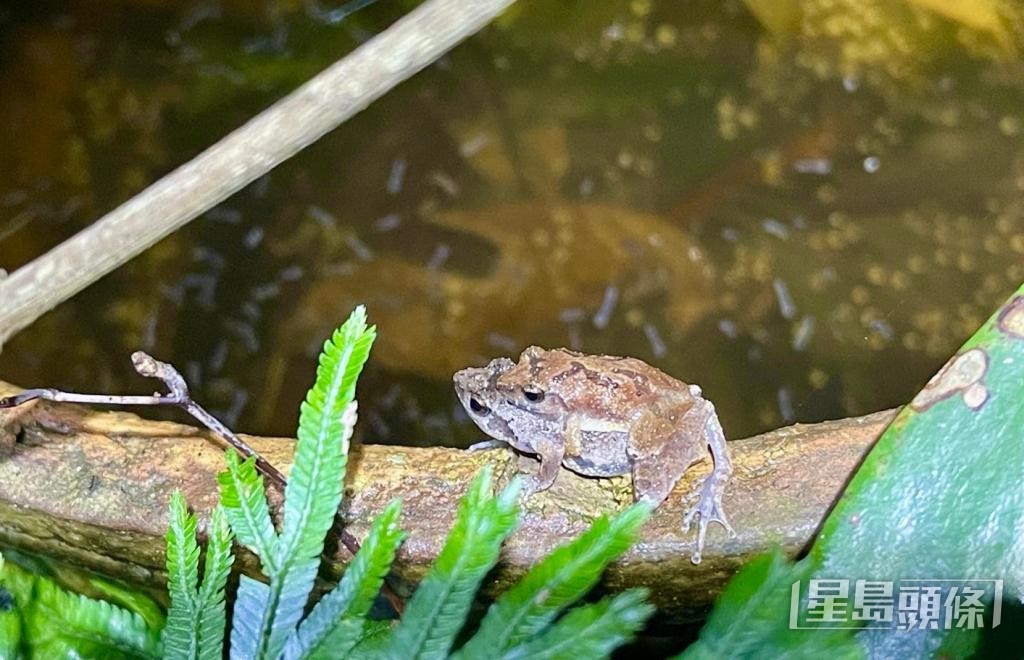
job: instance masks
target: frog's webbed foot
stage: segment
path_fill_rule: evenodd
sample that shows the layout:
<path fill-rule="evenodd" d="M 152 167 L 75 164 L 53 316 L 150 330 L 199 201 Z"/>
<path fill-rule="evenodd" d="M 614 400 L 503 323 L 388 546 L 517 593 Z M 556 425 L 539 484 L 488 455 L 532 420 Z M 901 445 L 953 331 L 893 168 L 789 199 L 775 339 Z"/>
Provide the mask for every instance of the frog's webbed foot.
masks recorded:
<path fill-rule="evenodd" d="M 689 508 L 683 519 L 684 532 L 688 532 L 693 521 L 697 518 L 698 528 L 698 537 L 696 547 L 691 557 L 691 561 L 695 564 L 700 564 L 707 530 L 710 523 L 716 522 L 723 526 L 730 536 L 735 536 L 735 532 L 727 520 L 721 501 L 726 479 L 713 474 L 706 478 L 701 487 L 688 499 L 688 503 L 696 499 L 696 503 Z"/>
<path fill-rule="evenodd" d="M 465 451 L 472 452 L 476 452 L 502 448 L 507 448 L 511 449 L 511 445 L 504 440 L 492 439 L 487 440 L 481 441 L 468 446 Z"/>

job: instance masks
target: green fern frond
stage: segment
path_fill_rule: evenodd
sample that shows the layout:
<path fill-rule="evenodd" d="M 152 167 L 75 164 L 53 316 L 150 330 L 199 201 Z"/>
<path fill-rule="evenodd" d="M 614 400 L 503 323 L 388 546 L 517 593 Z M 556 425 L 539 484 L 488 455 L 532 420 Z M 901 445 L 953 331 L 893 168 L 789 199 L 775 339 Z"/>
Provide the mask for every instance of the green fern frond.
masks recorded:
<path fill-rule="evenodd" d="M 370 620 L 366 619 L 355 645 L 350 652 L 347 660 L 380 660 L 385 657 L 385 649 L 395 628 L 395 623 L 387 620 Z M 311 656 L 311 660 L 336 660 L 336 658 L 328 653 L 318 653 Z"/>
<path fill-rule="evenodd" d="M 284 650 L 284 657 L 289 660 L 308 656 L 342 658 L 359 642 L 366 621 L 365 617 L 388 572 L 404 536 L 399 527 L 401 502 L 393 499 L 376 520 L 357 554 L 347 568 L 341 581 L 333 590 L 320 600 L 288 641 Z"/>
<path fill-rule="evenodd" d="M 483 577 L 496 563 L 502 543 L 518 522 L 519 510 L 517 503 L 520 482 L 515 482 L 496 498 L 491 495 L 491 476 L 489 468 L 485 468 L 474 480 L 461 501 L 455 523 L 433 567 L 408 604 L 403 618 L 394 633 L 386 650 L 387 657 L 404 660 L 443 658 L 447 656 L 456 635 L 462 627 L 476 592 Z"/>
<path fill-rule="evenodd" d="M 65 591 L 48 579 L 36 577 L 33 596 L 26 615 L 26 636 L 30 639 L 34 657 L 50 658 L 79 657 L 112 658 L 159 658 L 161 654 L 160 632 L 147 626 L 142 617 L 105 601 L 92 599 Z"/>
<path fill-rule="evenodd" d="M 270 516 L 265 494 L 262 477 L 255 468 L 255 456 L 242 461 L 235 450 L 230 449 L 225 452 L 225 458 L 228 469 L 218 474 L 217 478 L 220 488 L 220 502 L 224 509 L 231 528 L 240 543 L 259 556 L 264 573 L 271 574 L 277 565 L 277 536 Z"/>
<path fill-rule="evenodd" d="M 140 615 L 146 622 L 149 627 L 161 631 L 165 626 L 166 618 L 164 611 L 154 598 L 145 593 L 128 588 L 117 583 L 97 576 L 88 576 L 88 586 L 102 598 L 119 606 Z"/>
<path fill-rule="evenodd" d="M 171 602 L 163 632 L 164 659 L 189 659 L 197 657 L 198 641 L 195 633 L 198 621 L 196 584 L 198 580 L 199 548 L 196 539 L 196 517 L 188 511 L 184 496 L 176 489 L 170 497 L 168 531 L 166 535 L 166 565 L 168 573 L 168 586 Z"/>
<path fill-rule="evenodd" d="M 269 562 L 261 555 L 269 583 L 257 630 L 256 658 L 278 658 L 289 636 L 294 632 L 306 607 L 319 564 L 325 538 L 340 504 L 348 445 L 356 417 L 354 400 L 356 381 L 368 357 L 375 335 L 375 329 L 366 325 L 365 309 L 360 305 L 326 343 L 320 356 L 316 380 L 301 407 L 295 457 L 285 495 L 283 530 L 273 544 L 273 561 Z"/>
<path fill-rule="evenodd" d="M 596 603 L 574 608 L 541 635 L 511 650 L 503 656 L 503 660 L 566 660 L 607 658 L 620 645 L 630 642 L 654 611 L 654 607 L 646 601 L 647 589 L 638 588 L 625 591 L 613 597 L 607 597 Z M 489 657 L 499 657 L 494 653 Z"/>
<path fill-rule="evenodd" d="M 562 610 L 592 589 L 609 563 L 626 551 L 632 543 L 639 528 L 649 517 L 652 508 L 646 503 L 637 503 L 610 520 L 605 515 L 598 518 L 585 533 L 573 541 L 558 548 L 530 570 L 521 581 L 492 604 L 476 635 L 455 655 L 459 658 L 493 658 L 543 630 Z"/>
<path fill-rule="evenodd" d="M 269 589 L 267 585 L 242 574 L 239 580 L 239 584 L 232 613 L 233 624 L 230 634 L 230 660 L 252 660 L 259 657 L 258 652 L 262 639 L 261 623 L 267 607 Z"/>
<path fill-rule="evenodd" d="M 199 589 L 197 602 L 198 630 L 198 658 L 205 660 L 218 660 L 223 657 L 224 636 L 226 623 L 225 600 L 225 589 L 234 558 L 231 552 L 233 537 L 227 519 L 226 513 L 221 506 L 217 506 L 211 514 L 202 585 Z"/>

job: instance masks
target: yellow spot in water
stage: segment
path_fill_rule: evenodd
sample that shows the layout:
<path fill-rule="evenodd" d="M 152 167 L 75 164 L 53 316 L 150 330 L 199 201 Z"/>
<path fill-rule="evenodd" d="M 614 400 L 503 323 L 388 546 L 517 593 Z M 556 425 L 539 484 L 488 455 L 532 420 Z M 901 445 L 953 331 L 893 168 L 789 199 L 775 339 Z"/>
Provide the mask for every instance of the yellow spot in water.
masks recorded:
<path fill-rule="evenodd" d="M 549 246 L 550 242 L 550 235 L 544 228 L 536 228 L 531 235 L 531 242 L 536 246 L 540 248 L 545 248 Z"/>
<path fill-rule="evenodd" d="M 625 314 L 625 320 L 630 327 L 637 328 L 643 325 L 645 318 L 643 311 L 639 308 L 635 307 L 631 307 Z"/>
<path fill-rule="evenodd" d="M 1006 136 L 1015 136 L 1020 132 L 1021 126 L 1020 120 L 1016 117 L 1008 115 L 1001 118 L 998 123 L 999 130 Z"/>
<path fill-rule="evenodd" d="M 818 368 L 813 368 L 808 375 L 808 382 L 813 388 L 819 390 L 824 388 L 828 384 L 830 377 L 826 372 Z"/>
<path fill-rule="evenodd" d="M 660 124 L 653 123 L 643 126 L 642 133 L 644 138 L 651 142 L 659 142 L 663 136 L 663 129 Z"/>
<path fill-rule="evenodd" d="M 927 261 L 922 255 L 911 255 L 907 261 L 907 266 L 911 273 L 918 274 L 922 274 L 926 272 L 927 266 Z"/>
<path fill-rule="evenodd" d="M 899 291 L 906 290 L 910 284 L 910 277 L 906 272 L 897 270 L 891 274 L 890 281 L 892 288 Z"/>
<path fill-rule="evenodd" d="M 859 306 L 865 305 L 870 302 L 871 296 L 869 291 L 865 286 L 857 285 L 851 291 L 851 299 L 853 303 Z"/>
<path fill-rule="evenodd" d="M 902 345 L 909 351 L 918 351 L 922 349 L 923 345 L 923 341 L 920 335 L 915 332 L 907 332 L 902 336 L 901 341 Z"/>
<path fill-rule="evenodd" d="M 871 264 L 866 269 L 865 273 L 868 281 L 872 284 L 878 286 L 884 285 L 887 279 L 887 275 L 885 267 L 880 264 Z"/>
<path fill-rule="evenodd" d="M 1010 248 L 1015 252 L 1020 254 L 1024 254 L 1024 234 L 1016 234 L 1010 237 L 1009 244 Z"/>
<path fill-rule="evenodd" d="M 660 24 L 655 31 L 655 41 L 657 45 L 663 48 L 671 48 L 675 46 L 677 42 L 678 33 L 675 27 L 669 24 Z"/>
<path fill-rule="evenodd" d="M 648 15 L 651 10 L 651 0 L 633 0 L 630 3 L 630 9 L 633 14 L 638 17 L 643 17 Z"/>

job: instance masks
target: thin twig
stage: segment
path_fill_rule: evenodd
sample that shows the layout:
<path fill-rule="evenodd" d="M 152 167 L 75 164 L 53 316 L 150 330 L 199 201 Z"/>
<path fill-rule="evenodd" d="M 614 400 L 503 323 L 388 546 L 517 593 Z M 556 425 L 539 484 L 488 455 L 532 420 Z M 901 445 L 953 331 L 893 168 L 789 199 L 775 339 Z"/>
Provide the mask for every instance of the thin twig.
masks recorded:
<path fill-rule="evenodd" d="M 474 34 L 515 0 L 426 0 L 398 21 L 185 164 L 170 173 L 65 242 L 0 281 L 0 345 L 49 310 L 274 168 L 348 119 L 402 81 L 421 70 L 465 38 Z"/>
<path fill-rule="evenodd" d="M 157 360 L 145 352 L 137 351 L 131 357 L 135 369 L 141 376 L 159 379 L 169 388 L 167 394 L 141 395 L 102 395 L 67 392 L 51 388 L 41 388 L 27 389 L 11 396 L 0 398 L 0 409 L 16 407 L 33 400 L 41 399 L 56 402 L 116 406 L 175 406 L 184 410 L 202 424 L 219 436 L 228 444 L 245 457 L 253 457 L 258 471 L 283 495 L 287 485 L 287 479 L 280 471 L 245 442 L 229 428 L 192 399 L 186 382 L 179 372 L 170 364 Z M 331 530 L 353 557 L 359 550 L 360 544 L 345 528 L 339 513 L 335 512 Z M 400 616 L 403 612 L 404 604 L 400 596 L 386 582 L 382 587 L 381 593 Z"/>

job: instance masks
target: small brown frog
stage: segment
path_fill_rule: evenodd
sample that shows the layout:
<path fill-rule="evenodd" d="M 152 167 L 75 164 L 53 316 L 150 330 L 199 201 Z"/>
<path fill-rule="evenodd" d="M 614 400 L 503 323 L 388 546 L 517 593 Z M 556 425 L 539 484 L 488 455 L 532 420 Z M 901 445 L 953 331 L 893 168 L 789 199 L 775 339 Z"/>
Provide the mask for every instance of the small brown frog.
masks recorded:
<path fill-rule="evenodd" d="M 635 498 L 659 505 L 690 466 L 702 459 L 709 447 L 715 468 L 697 492 L 697 503 L 686 513 L 683 523 L 686 530 L 698 518 L 698 541 L 691 560 L 699 564 L 708 525 L 712 521 L 720 523 L 730 534 L 734 533 L 725 516 L 720 499 L 731 471 L 724 434 L 712 403 L 702 398 L 699 386 L 688 385 L 635 358 L 586 355 L 565 349 L 546 350 L 532 345 L 523 352 L 518 363 L 506 358 L 493 359 L 486 367 L 462 369 L 453 376 L 458 397 L 471 418 L 489 436 L 522 452 L 538 455 L 541 471 L 527 492 L 543 491 L 554 483 L 560 464 L 584 476 L 607 477 L 632 473 Z"/>

